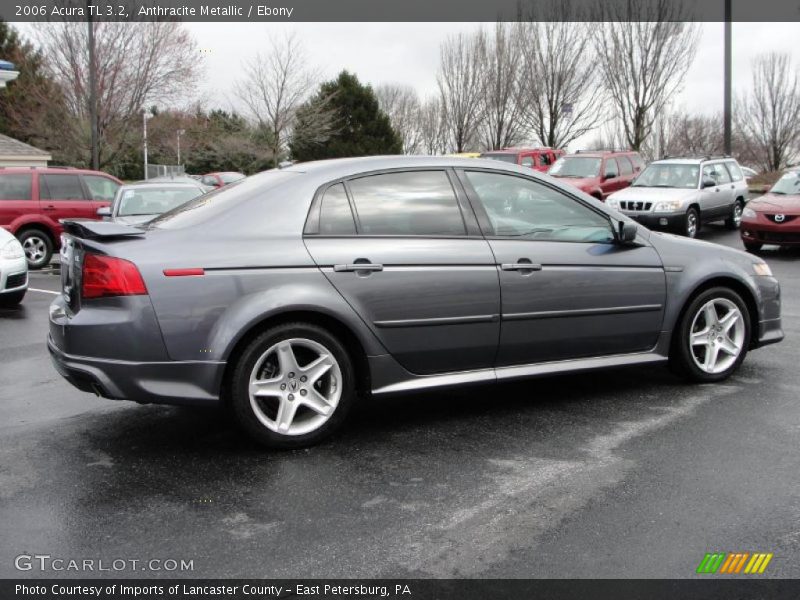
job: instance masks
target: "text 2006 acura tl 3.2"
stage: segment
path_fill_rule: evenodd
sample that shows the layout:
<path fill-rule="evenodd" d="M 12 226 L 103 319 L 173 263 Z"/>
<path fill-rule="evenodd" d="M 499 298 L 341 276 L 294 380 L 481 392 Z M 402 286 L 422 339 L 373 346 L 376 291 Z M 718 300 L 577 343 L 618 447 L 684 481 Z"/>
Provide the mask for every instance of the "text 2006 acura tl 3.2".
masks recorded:
<path fill-rule="evenodd" d="M 721 246 L 649 232 L 603 204 L 530 169 L 488 161 L 451 158 L 377 157 L 308 163 L 266 172 L 194 200 L 140 229 L 104 222 L 69 222 L 62 257 L 63 294 L 51 304 L 49 348 L 58 371 L 77 387 L 110 398 L 152 403 L 229 404 L 242 427 L 261 443 L 286 447 L 315 443 L 340 425 L 359 395 L 379 395 L 606 367 L 667 361 L 682 374 L 698 382 L 722 381 L 739 366 L 748 350 L 782 340 L 779 285 L 762 259 Z"/>

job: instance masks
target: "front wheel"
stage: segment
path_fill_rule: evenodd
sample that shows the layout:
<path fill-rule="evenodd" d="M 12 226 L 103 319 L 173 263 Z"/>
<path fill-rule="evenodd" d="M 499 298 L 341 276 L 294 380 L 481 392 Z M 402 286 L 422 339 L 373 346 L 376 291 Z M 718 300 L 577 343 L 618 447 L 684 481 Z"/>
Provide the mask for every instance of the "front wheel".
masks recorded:
<path fill-rule="evenodd" d="M 266 446 L 281 448 L 295 448 L 315 444 L 334 432 L 344 420 L 356 398 L 355 374 L 352 361 L 343 345 L 327 331 L 315 325 L 304 323 L 292 323 L 277 326 L 261 334 L 249 344 L 239 358 L 233 374 L 231 401 L 236 420 L 252 439 Z"/>
<path fill-rule="evenodd" d="M 7 308 L 14 307 L 20 304 L 24 298 L 27 290 L 22 290 L 10 293 L 0 294 L 0 307 Z"/>
<path fill-rule="evenodd" d="M 687 237 L 692 238 L 696 237 L 700 228 L 700 221 L 697 209 L 690 207 L 687 211 L 685 217 L 683 231 L 682 233 Z"/>
<path fill-rule="evenodd" d="M 737 293 L 728 288 L 718 287 L 703 291 L 691 302 L 682 316 L 675 330 L 670 358 L 670 366 L 680 374 L 695 382 L 714 382 L 724 380 L 736 370 L 744 359 L 750 344 L 751 330 L 750 316 L 744 301 Z"/>
<path fill-rule="evenodd" d="M 737 199 L 731 209 L 730 216 L 725 221 L 725 226 L 730 230 L 735 230 L 739 228 L 741 224 L 743 211 L 744 207 L 744 203 L 741 199 Z"/>

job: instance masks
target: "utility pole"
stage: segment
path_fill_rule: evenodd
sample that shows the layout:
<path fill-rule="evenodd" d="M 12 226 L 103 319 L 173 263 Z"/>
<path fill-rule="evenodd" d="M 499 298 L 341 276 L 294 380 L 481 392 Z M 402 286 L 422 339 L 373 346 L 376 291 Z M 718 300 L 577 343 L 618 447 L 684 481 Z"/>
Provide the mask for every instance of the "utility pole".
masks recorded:
<path fill-rule="evenodd" d="M 723 109 L 724 131 L 724 153 L 729 156 L 732 152 L 732 113 L 731 109 L 732 97 L 732 51 L 731 47 L 732 31 L 732 0 L 724 0 L 724 105 Z"/>
<path fill-rule="evenodd" d="M 89 83 L 89 113 L 91 133 L 91 163 L 92 169 L 99 170 L 98 124 L 97 95 L 96 65 L 94 27 L 94 19 L 90 11 L 87 19 L 88 27 Z"/>
<path fill-rule="evenodd" d="M 185 133 L 185 129 L 177 129 L 177 165 L 180 166 L 181 164 L 181 136 Z"/>
<path fill-rule="evenodd" d="M 148 178 L 148 159 L 147 136 L 147 111 L 143 107 L 142 111 L 143 119 L 143 148 L 144 170 L 144 179 L 147 180 Z"/>

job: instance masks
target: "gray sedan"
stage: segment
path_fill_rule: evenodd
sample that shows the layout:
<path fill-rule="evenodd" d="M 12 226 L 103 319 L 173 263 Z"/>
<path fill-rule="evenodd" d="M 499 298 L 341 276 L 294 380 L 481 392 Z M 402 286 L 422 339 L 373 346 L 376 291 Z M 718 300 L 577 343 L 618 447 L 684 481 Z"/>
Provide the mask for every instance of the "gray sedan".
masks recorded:
<path fill-rule="evenodd" d="M 357 398 L 628 365 L 664 363 L 696 382 L 720 382 L 736 370 L 749 350 L 782 340 L 779 285 L 763 260 L 740 251 L 650 231 L 585 194 L 529 169 L 481 159 L 414 157 L 374 157 L 301 164 L 265 172 L 189 202 L 139 228 L 104 222 L 67 222 L 61 272 L 63 292 L 51 305 L 48 345 L 57 370 L 76 387 L 110 398 L 150 403 L 226 405 L 250 436 L 270 446 L 293 447 L 317 442 L 340 426 Z"/>

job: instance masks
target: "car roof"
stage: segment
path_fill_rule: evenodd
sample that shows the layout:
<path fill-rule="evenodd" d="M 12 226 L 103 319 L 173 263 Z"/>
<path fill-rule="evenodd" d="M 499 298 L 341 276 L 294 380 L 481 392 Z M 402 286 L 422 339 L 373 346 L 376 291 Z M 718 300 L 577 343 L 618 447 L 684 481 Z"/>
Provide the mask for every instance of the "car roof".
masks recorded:
<path fill-rule="evenodd" d="M 688 164 L 699 165 L 706 162 L 735 161 L 734 157 L 704 157 L 688 156 L 686 157 L 672 157 L 653 161 L 653 163 L 662 164 Z"/>
<path fill-rule="evenodd" d="M 36 166 L 11 166 L 7 167 L 0 167 L 0 173 L 6 172 L 17 173 L 27 173 L 36 172 L 48 174 L 56 173 L 63 174 L 81 174 L 100 175 L 114 178 L 113 176 L 105 172 L 87 169 L 64 166 L 50 166 L 46 167 Z"/>
<path fill-rule="evenodd" d="M 200 184 L 195 184 L 188 182 L 178 181 L 174 182 L 164 181 L 157 181 L 153 182 L 149 180 L 147 181 L 142 181 L 133 183 L 125 184 L 120 188 L 129 189 L 136 189 L 171 188 L 180 189 L 189 188 L 200 188 L 207 187 Z"/>
<path fill-rule="evenodd" d="M 512 147 L 495 150 L 488 150 L 480 154 L 515 154 L 521 152 L 550 151 L 554 151 L 554 149 L 549 147 Z"/>
<path fill-rule="evenodd" d="M 482 167 L 495 170 L 506 170 L 531 175 L 531 169 L 489 159 L 456 157 L 450 156 L 385 155 L 362 157 L 329 159 L 323 160 L 297 163 L 280 170 L 288 172 L 303 173 L 333 180 L 337 178 L 351 176 L 374 171 L 409 168 L 445 168 L 449 167 L 476 168 Z"/>

